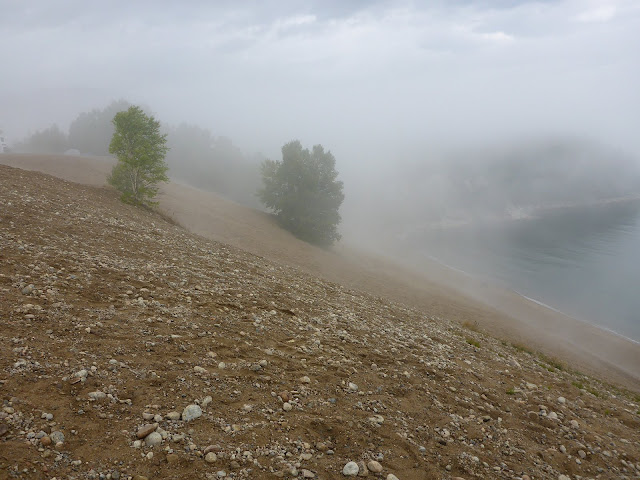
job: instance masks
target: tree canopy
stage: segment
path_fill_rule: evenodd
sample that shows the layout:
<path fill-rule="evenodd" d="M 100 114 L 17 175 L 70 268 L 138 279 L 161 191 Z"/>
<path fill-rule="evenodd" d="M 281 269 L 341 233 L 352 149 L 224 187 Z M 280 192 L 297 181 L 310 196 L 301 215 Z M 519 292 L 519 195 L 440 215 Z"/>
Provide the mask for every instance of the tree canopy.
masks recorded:
<path fill-rule="evenodd" d="M 118 100 L 111 103 L 102 109 L 96 108 L 88 112 L 80 113 L 70 125 L 69 130 L 68 142 L 71 147 L 77 149 L 83 154 L 89 154 L 106 156 L 109 152 L 109 144 L 114 132 L 114 127 L 112 120 L 118 112 L 127 110 L 131 105 L 127 100 Z"/>
<path fill-rule="evenodd" d="M 160 133 L 160 123 L 152 116 L 147 116 L 139 106 L 131 106 L 128 110 L 119 112 L 113 118 L 114 133 L 109 146 L 109 152 L 117 156 L 118 162 L 114 167 L 108 179 L 109 183 L 122 192 L 122 200 L 126 202 L 141 205 L 153 205 L 152 199 L 157 195 L 159 181 L 169 181 L 166 173 L 168 169 L 164 159 L 168 149 L 166 145 L 166 135 Z"/>
<path fill-rule="evenodd" d="M 282 147 L 282 161 L 265 160 L 262 164 L 263 187 L 258 193 L 260 200 L 275 213 L 281 225 L 303 240 L 322 245 L 330 245 L 340 238 L 337 228 L 341 220 L 339 209 L 344 199 L 343 182 L 337 180 L 338 174 L 335 168 L 335 159 L 330 151 L 325 151 L 321 145 L 314 146 L 311 151 L 304 149 L 299 141 L 292 141 Z"/>

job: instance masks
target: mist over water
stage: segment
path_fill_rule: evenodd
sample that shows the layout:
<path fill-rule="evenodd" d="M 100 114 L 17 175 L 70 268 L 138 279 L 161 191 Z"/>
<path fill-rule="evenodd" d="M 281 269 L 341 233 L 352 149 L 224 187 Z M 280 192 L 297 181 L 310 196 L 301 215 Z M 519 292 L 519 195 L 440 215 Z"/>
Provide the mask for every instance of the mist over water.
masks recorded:
<path fill-rule="evenodd" d="M 411 235 L 406 241 L 410 249 L 481 278 L 541 302 L 574 317 L 614 331 L 640 342 L 640 297 L 638 290 L 640 277 L 640 201 L 629 202 L 558 210 L 535 219 L 517 220 L 496 224 L 473 225 L 451 228 L 431 228 Z"/>

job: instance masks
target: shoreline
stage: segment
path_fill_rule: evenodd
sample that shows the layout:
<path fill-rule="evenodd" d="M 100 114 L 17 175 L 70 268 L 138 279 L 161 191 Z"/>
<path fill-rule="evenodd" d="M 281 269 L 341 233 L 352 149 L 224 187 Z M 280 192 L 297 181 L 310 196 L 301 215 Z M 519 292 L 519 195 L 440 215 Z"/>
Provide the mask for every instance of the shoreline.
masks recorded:
<path fill-rule="evenodd" d="M 425 257 L 455 272 L 463 275 L 478 282 L 491 282 L 494 288 L 503 289 L 512 292 L 524 299 L 558 314 L 568 317 L 576 321 L 581 322 L 589 326 L 598 328 L 606 332 L 617 336 L 623 339 L 634 343 L 640 346 L 640 341 L 608 327 L 588 320 L 577 317 L 552 306 L 540 300 L 536 299 L 516 290 L 500 285 L 500 283 L 489 277 L 481 277 L 451 265 L 428 253 Z"/>

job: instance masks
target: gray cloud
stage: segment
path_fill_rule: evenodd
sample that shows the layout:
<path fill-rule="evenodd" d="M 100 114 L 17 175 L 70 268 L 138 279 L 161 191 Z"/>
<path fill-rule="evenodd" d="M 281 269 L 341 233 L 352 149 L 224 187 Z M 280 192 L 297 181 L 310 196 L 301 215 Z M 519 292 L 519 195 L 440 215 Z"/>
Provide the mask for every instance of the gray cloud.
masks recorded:
<path fill-rule="evenodd" d="M 486 138 L 522 134 L 530 131 L 587 135 L 638 153 L 637 127 L 640 122 L 639 76 L 640 10 L 635 1 L 485 2 L 374 2 L 190 2 L 186 7 L 173 2 L 69 2 L 5 2 L 0 40 L 5 46 L 0 101 L 0 127 L 14 137 L 57 121 L 64 127 L 77 113 L 122 97 L 151 106 L 161 119 L 176 123 L 185 119 L 234 138 L 241 145 L 273 154 L 287 140 L 298 137 L 305 143 L 322 143 L 356 164 L 377 152 L 395 152 L 437 142 L 469 142 Z"/>

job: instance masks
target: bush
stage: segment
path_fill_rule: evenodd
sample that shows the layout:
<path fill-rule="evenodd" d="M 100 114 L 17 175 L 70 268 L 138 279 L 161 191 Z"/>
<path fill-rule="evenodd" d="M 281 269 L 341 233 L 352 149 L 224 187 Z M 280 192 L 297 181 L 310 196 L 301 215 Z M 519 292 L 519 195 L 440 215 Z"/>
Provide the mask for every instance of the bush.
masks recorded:
<path fill-rule="evenodd" d="M 159 133 L 160 123 L 155 120 L 153 116 L 147 116 L 140 107 L 132 106 L 128 110 L 117 113 L 113 119 L 115 130 L 108 150 L 117 156 L 118 162 L 114 167 L 107 181 L 122 193 L 121 199 L 128 203 L 151 206 L 156 203 L 151 201 L 157 193 L 159 181 L 169 181 L 166 173 L 168 168 L 164 161 L 164 157 L 168 150 L 166 146 L 166 135 Z"/>
<path fill-rule="evenodd" d="M 337 228 L 341 220 L 339 208 L 344 199 L 343 182 L 337 180 L 338 173 L 335 169 L 335 159 L 329 151 L 325 152 L 321 145 L 314 146 L 312 150 L 303 149 L 299 141 L 291 141 L 282 147 L 282 161 L 265 160 L 262 165 L 262 177 L 264 186 L 258 193 L 260 200 L 275 213 L 282 226 L 301 239 L 309 242 L 327 246 L 340 239 Z"/>

